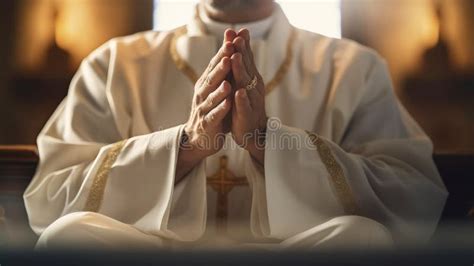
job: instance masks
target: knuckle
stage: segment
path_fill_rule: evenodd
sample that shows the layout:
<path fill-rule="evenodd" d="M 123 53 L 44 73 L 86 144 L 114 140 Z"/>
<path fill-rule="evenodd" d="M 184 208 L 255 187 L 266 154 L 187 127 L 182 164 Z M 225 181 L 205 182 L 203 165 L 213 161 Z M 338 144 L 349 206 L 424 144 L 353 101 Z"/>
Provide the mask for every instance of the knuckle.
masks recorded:
<path fill-rule="evenodd" d="M 204 96 L 202 92 L 197 92 L 195 95 L 195 100 L 197 103 L 201 103 L 204 99 Z"/>
<path fill-rule="evenodd" d="M 205 111 L 202 105 L 198 106 L 196 109 L 196 113 L 199 114 L 197 115 L 201 117 L 205 116 Z"/>
<path fill-rule="evenodd" d="M 217 110 L 215 111 L 220 112 L 221 112 L 225 110 L 226 108 L 226 104 L 223 102 L 222 104 L 218 104 L 220 105 L 216 108 Z"/>
<path fill-rule="evenodd" d="M 201 124 L 203 128 L 207 128 L 208 127 L 210 122 L 208 116 L 207 116 L 203 118 L 201 122 Z"/>
<path fill-rule="evenodd" d="M 218 53 L 215 57 L 211 59 L 210 64 L 208 66 L 209 70 L 211 70 L 217 65 L 220 60 L 220 54 Z"/>
<path fill-rule="evenodd" d="M 215 119 L 215 117 L 214 113 L 210 113 L 207 117 L 208 117 L 208 122 L 210 123 L 214 121 Z"/>
<path fill-rule="evenodd" d="M 209 108 L 213 108 L 212 107 L 214 104 L 214 97 L 208 97 L 206 106 Z"/>
<path fill-rule="evenodd" d="M 214 67 L 214 60 L 211 60 L 209 64 L 206 69 L 206 73 L 207 73 L 211 72 Z"/>
<path fill-rule="evenodd" d="M 212 75 L 208 75 L 206 78 L 206 81 L 205 82 L 207 86 L 211 86 L 214 82 L 214 77 Z"/>
<path fill-rule="evenodd" d="M 194 90 L 197 91 L 201 88 L 199 87 L 202 87 L 204 80 L 204 75 L 202 75 L 196 82 L 194 86 Z"/>

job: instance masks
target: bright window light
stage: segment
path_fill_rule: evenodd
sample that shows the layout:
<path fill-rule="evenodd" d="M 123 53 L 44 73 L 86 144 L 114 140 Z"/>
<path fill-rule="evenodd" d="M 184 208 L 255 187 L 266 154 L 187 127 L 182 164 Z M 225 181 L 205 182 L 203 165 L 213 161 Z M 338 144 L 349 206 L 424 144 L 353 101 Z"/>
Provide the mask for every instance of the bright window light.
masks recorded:
<path fill-rule="evenodd" d="M 281 0 L 276 2 L 278 2 L 284 11 L 290 21 L 295 26 L 310 31 L 322 34 L 330 37 L 339 38 L 341 37 L 341 21 L 340 0 Z"/>
<path fill-rule="evenodd" d="M 293 25 L 300 28 L 325 35 L 330 37 L 341 38 L 341 23 L 340 0 L 277 0 Z M 199 0 L 154 0 L 154 30 L 165 30 L 172 29 L 187 23 L 193 15 L 194 6 Z"/>

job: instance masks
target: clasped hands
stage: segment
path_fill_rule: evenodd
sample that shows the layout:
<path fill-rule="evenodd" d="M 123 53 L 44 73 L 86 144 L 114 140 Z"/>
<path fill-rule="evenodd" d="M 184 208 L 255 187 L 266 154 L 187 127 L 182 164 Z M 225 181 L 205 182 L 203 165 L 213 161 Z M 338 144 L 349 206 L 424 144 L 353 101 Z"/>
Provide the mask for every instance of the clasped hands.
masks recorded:
<path fill-rule="evenodd" d="M 265 92 L 263 80 L 256 67 L 250 45 L 250 35 L 248 29 L 243 29 L 238 32 L 228 29 L 224 34 L 224 41 L 218 52 L 211 60 L 208 66 L 196 83 L 190 116 L 184 128 L 186 138 L 184 147 L 181 147 L 180 152 L 187 161 L 199 161 L 217 152 L 223 147 L 226 133 L 231 132 L 234 140 L 238 145 L 248 150 L 254 160 L 263 165 L 264 153 L 262 146 L 267 120 L 265 109 Z"/>

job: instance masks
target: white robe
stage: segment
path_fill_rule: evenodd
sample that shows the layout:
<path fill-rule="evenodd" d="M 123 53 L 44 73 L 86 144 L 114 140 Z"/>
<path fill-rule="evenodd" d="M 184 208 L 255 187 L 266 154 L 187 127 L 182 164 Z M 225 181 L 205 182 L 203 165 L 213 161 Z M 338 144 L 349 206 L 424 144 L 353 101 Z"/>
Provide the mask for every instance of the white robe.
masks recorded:
<path fill-rule="evenodd" d="M 86 58 L 72 81 L 68 95 L 55 112 L 38 137 L 38 147 L 41 160 L 36 174 L 24 195 L 31 226 L 39 235 L 57 219 L 71 213 L 86 211 L 96 212 L 128 225 L 146 234 L 184 241 L 195 241 L 204 235 L 206 227 L 212 232 L 216 194 L 206 186 L 206 178 L 217 171 L 220 156 L 226 154 L 229 158 L 229 169 L 237 176 L 247 176 L 251 188 L 236 188 L 230 196 L 229 220 L 239 228 L 247 228 L 251 237 L 281 241 L 322 224 L 336 217 L 354 214 L 375 220 L 390 230 L 396 242 L 427 241 L 434 230 L 448 194 L 431 158 L 433 144 L 395 98 L 386 64 L 375 52 L 348 40 L 333 39 L 296 28 L 292 59 L 288 72 L 280 84 L 266 96 L 266 111 L 270 118 L 266 138 L 264 177 L 254 165 L 248 153 L 235 145 L 229 135 L 225 149 L 201 162 L 175 187 L 174 180 L 181 130 L 188 117 L 193 93 L 193 84 L 176 66 L 170 55 L 170 43 L 174 31 L 158 32 L 149 31 L 111 40 Z M 292 27 L 277 5 L 271 27 L 265 38 L 252 42 L 256 63 L 265 82 L 271 79 L 285 58 L 287 41 Z M 177 41 L 177 51 L 198 73 L 202 72 L 218 49 L 216 36 L 202 34 L 194 20 L 187 25 L 188 33 Z"/>

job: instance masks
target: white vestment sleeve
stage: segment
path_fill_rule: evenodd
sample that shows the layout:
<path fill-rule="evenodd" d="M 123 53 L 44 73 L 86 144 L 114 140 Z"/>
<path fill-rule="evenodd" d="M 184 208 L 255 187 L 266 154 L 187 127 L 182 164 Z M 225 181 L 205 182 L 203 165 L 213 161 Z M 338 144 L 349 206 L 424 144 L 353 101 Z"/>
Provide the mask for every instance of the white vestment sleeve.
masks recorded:
<path fill-rule="evenodd" d="M 319 136 L 317 130 L 311 132 L 284 125 L 275 125 L 275 119 L 270 119 L 267 128 L 265 155 L 265 177 L 261 176 L 258 182 L 251 178 L 254 187 L 261 186 L 260 182 L 265 182 L 265 188 L 254 193 L 254 200 L 265 198 L 268 214 L 268 225 L 254 213 L 262 210 L 262 206 L 254 206 L 252 226 L 254 232 L 270 232 L 266 236 L 284 239 L 329 220 L 337 216 L 354 214 L 369 217 L 383 224 L 390 229 L 395 240 L 399 243 L 409 241 L 426 241 L 435 229 L 447 196 L 446 190 L 432 160 L 432 145 L 429 139 L 398 102 L 393 92 L 390 79 L 385 64 L 378 58 L 367 76 L 367 80 L 363 96 L 353 114 L 342 114 L 351 117 L 345 128 L 332 127 L 334 134 L 343 136 L 340 141 L 333 141 L 331 136 Z M 259 175 L 258 171 L 249 165 L 248 176 Z"/>
<path fill-rule="evenodd" d="M 140 136 L 130 136 L 131 102 L 133 98 L 128 91 L 116 91 L 107 81 L 118 74 L 112 68 L 114 58 L 107 44 L 84 61 L 73 80 L 67 97 L 52 116 L 38 137 L 38 146 L 40 162 L 37 172 L 24 195 L 25 203 L 31 226 L 35 232 L 39 234 L 58 218 L 72 212 L 83 211 L 97 212 L 131 225 L 147 233 L 170 236 L 181 239 L 196 238 L 202 233 L 205 221 L 205 182 L 202 164 L 191 171 L 178 187 L 188 204 L 183 211 L 173 207 L 181 200 L 173 197 L 175 169 L 182 126 L 177 126 Z M 168 221 L 174 212 L 183 217 L 187 217 L 188 227 L 183 229 Z M 190 184 L 197 192 L 191 191 Z"/>
<path fill-rule="evenodd" d="M 252 201 L 250 223 L 250 228 L 254 236 L 261 238 L 270 237 L 267 202 L 265 182 L 264 174 L 262 169 L 258 169 L 262 167 L 257 166 L 249 154 L 248 153 L 244 160 L 245 166 L 245 172 L 249 182 L 251 188 L 252 194 Z"/>

